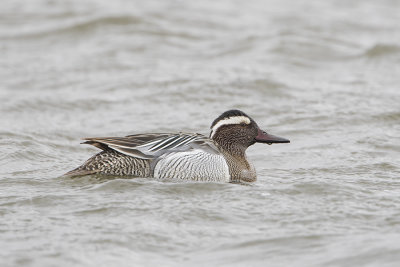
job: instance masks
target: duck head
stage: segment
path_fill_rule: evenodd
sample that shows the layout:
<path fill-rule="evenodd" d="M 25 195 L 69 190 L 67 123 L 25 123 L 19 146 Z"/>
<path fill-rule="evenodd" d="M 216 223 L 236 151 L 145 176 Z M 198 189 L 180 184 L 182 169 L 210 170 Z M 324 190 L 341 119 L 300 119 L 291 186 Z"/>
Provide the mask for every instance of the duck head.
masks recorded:
<path fill-rule="evenodd" d="M 211 126 L 210 138 L 223 148 L 229 151 L 240 153 L 245 151 L 250 146 L 256 143 L 265 143 L 270 145 L 274 143 L 291 143 L 288 139 L 272 135 L 260 129 L 256 122 L 246 114 L 239 110 L 230 110 L 223 113 L 217 118 L 214 121 Z"/>

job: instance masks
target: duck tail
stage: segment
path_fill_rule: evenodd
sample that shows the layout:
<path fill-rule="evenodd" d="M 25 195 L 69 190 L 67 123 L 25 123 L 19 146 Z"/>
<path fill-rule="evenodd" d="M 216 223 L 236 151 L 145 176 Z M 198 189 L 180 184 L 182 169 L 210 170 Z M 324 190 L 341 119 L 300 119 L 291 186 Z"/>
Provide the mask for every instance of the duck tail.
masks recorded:
<path fill-rule="evenodd" d="M 79 167 L 68 172 L 62 175 L 62 177 L 68 177 L 83 176 L 87 175 L 96 174 L 100 171 L 96 170 L 93 170 L 83 169 L 81 165 L 80 167 Z"/>

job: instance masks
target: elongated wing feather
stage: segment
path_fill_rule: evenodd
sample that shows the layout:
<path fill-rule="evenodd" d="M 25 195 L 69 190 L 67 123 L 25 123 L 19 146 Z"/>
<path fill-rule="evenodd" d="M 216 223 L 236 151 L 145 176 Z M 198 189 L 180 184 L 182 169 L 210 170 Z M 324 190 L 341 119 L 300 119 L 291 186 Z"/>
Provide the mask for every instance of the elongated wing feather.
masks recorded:
<path fill-rule="evenodd" d="M 86 142 L 83 144 L 90 144 L 95 146 L 104 150 L 108 149 L 112 149 L 124 154 L 135 157 L 145 159 L 151 159 L 161 154 L 166 151 L 170 151 L 186 149 L 191 145 L 200 146 L 212 146 L 208 144 L 209 139 L 203 135 L 197 134 L 192 134 L 180 133 L 178 134 L 149 134 L 131 135 L 124 137 L 115 137 L 93 138 L 85 138 Z"/>

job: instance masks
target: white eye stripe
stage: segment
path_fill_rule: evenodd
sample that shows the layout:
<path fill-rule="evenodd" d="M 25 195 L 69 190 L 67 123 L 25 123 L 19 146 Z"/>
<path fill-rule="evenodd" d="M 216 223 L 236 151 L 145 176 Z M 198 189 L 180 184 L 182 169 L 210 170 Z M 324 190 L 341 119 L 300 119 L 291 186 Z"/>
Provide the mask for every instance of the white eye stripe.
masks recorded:
<path fill-rule="evenodd" d="M 235 117 L 230 117 L 219 121 L 212 127 L 211 132 L 210 138 L 214 137 L 213 136 L 216 132 L 218 128 L 225 125 L 242 124 L 242 123 L 247 124 L 247 125 L 251 123 L 250 119 L 248 117 L 244 116 L 233 116 Z"/>

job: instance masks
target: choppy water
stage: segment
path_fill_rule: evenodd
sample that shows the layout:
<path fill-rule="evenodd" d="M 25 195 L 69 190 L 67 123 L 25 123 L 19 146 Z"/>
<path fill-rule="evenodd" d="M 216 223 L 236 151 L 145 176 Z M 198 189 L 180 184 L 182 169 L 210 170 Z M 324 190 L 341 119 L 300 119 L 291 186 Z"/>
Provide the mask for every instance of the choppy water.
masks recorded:
<path fill-rule="evenodd" d="M 3 0 L 0 9 L 0 148 L 0 266 L 400 266 L 400 23 L 400 1 L 157 1 Z M 59 177 L 97 152 L 95 148 L 79 145 L 80 137 L 120 135 L 147 132 L 184 131 L 207 133 L 212 120 L 222 112 L 231 108 L 239 108 L 253 117 L 264 128 L 293 142 L 288 145 L 256 145 L 247 150 L 258 171 L 258 181 L 252 185 L 162 182 L 144 179 L 104 179 L 97 177 L 73 179 Z"/>

